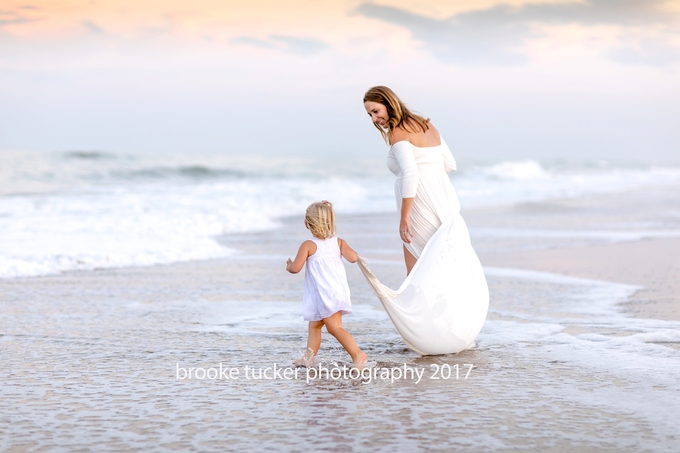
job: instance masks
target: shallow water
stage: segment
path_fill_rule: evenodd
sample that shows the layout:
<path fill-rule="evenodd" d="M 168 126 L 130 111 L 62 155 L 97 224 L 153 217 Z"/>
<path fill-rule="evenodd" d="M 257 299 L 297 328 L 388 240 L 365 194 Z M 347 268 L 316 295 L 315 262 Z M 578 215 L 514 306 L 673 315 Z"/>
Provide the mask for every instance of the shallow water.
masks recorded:
<path fill-rule="evenodd" d="M 274 231 L 220 237 L 221 243 L 239 252 L 226 258 L 154 267 L 104 270 L 0 281 L 0 361 L 5 369 L 0 412 L 1 450 L 26 448 L 66 452 L 88 450 L 96 444 L 98 451 L 191 449 L 204 451 L 251 450 L 357 450 L 572 451 L 576 449 L 622 451 L 677 451 L 680 447 L 676 418 L 680 407 L 680 352 L 669 346 L 680 342 L 680 323 L 632 318 L 622 313 L 617 305 L 638 288 L 632 286 L 509 269 L 486 268 L 491 292 L 491 312 L 474 348 L 453 356 L 421 357 L 407 349 L 355 266 L 347 265 L 355 312 L 343 322 L 369 356 L 370 377 L 308 379 L 302 368 L 296 380 L 273 374 L 273 366 L 285 369 L 303 351 L 307 328 L 300 315 L 302 276 L 284 272 L 285 259 L 306 236 L 299 218 L 283 219 L 283 227 Z M 369 259 L 376 274 L 395 288 L 403 277 L 392 216 L 340 216 L 340 235 Z M 338 370 L 349 363 L 347 354 L 325 333 L 317 365 Z M 503 238 L 509 247 L 533 247 L 525 237 Z M 423 373 L 420 379 L 396 375 L 405 366 Z M 491 248 L 497 239 L 479 234 L 475 243 Z M 208 377 L 196 378 L 196 368 L 207 370 Z M 240 373 L 219 376 L 219 367 Z M 255 379 L 266 368 L 269 379 Z"/>

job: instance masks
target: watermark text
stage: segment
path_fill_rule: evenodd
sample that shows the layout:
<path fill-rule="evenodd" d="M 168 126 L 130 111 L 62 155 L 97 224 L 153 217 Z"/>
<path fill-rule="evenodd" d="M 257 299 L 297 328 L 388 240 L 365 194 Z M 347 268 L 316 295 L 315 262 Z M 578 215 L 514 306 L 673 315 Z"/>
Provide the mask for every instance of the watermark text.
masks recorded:
<path fill-rule="evenodd" d="M 240 367 L 233 367 L 225 366 L 221 363 L 214 367 L 192 367 L 182 366 L 177 361 L 175 371 L 175 379 L 180 380 L 246 380 L 250 381 L 267 380 L 304 380 L 308 383 L 317 380 L 360 380 L 367 384 L 374 381 L 380 381 L 393 383 L 397 381 L 410 381 L 418 385 L 423 379 L 437 381 L 460 380 L 467 380 L 473 368 L 474 364 L 431 364 L 427 367 L 421 367 L 404 364 L 400 366 L 386 367 L 366 367 L 360 368 L 344 365 L 331 365 L 319 364 L 308 368 L 286 366 L 282 367 L 277 364 L 266 367 L 255 367 L 247 365 Z"/>

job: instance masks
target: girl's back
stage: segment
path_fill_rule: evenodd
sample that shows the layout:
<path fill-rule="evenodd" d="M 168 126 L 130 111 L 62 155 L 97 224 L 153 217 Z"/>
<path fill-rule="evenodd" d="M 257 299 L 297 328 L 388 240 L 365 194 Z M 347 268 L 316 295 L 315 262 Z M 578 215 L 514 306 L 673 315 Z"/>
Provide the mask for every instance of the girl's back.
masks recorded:
<path fill-rule="evenodd" d="M 351 313 L 350 293 L 338 240 L 335 236 L 328 239 L 321 239 L 314 237 L 310 239 L 316 244 L 316 252 L 307 258 L 305 273 L 305 285 L 303 299 L 303 315 L 305 320 L 312 321 L 320 320 L 340 311 L 344 314 Z"/>
<path fill-rule="evenodd" d="M 358 346 L 351 334 L 342 327 L 342 315 L 351 313 L 350 294 L 342 257 L 354 264 L 358 259 L 358 255 L 345 241 L 336 237 L 335 215 L 330 202 L 324 201 L 311 204 L 305 212 L 305 226 L 312 233 L 313 238 L 302 243 L 294 260 L 287 259 L 286 270 L 294 274 L 300 272 L 305 266 L 305 286 L 303 298 L 303 315 L 305 320 L 309 321 L 307 348 L 305 355 L 292 363 L 302 366 L 311 366 L 320 347 L 322 338 L 321 329 L 325 326 L 328 333 L 335 337 L 352 358 L 353 365 L 361 365 L 367 360 L 366 355 Z"/>

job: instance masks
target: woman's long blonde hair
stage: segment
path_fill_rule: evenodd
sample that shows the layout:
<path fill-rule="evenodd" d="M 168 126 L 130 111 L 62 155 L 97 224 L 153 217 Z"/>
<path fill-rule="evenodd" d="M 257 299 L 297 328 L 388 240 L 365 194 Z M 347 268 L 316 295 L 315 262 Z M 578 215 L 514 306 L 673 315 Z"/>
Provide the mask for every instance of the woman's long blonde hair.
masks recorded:
<path fill-rule="evenodd" d="M 374 122 L 375 127 L 380 131 L 387 144 L 391 144 L 390 139 L 390 133 L 398 127 L 410 132 L 416 132 L 415 128 L 416 126 L 425 132 L 429 129 L 429 124 L 430 119 L 411 112 L 406 106 L 390 88 L 383 86 L 374 86 L 367 91 L 364 96 L 363 103 L 368 101 L 379 103 L 385 106 L 388 114 L 387 131 Z"/>
<path fill-rule="evenodd" d="M 321 239 L 328 239 L 336 235 L 336 224 L 334 211 L 331 203 L 324 200 L 324 201 L 311 204 L 306 210 L 305 219 L 305 223 L 314 237 Z"/>

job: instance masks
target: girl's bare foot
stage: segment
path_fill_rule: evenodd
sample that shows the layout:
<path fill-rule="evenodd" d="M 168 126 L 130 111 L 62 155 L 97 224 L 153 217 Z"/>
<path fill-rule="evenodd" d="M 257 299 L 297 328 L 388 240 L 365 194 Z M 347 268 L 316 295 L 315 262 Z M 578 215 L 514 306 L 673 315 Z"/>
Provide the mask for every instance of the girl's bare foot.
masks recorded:
<path fill-rule="evenodd" d="M 361 351 L 354 357 L 353 358 L 353 367 L 360 369 L 361 369 L 364 364 L 366 363 L 367 359 L 367 355 L 362 351 Z"/>
<path fill-rule="evenodd" d="M 294 360 L 293 363 L 294 366 L 309 367 L 313 365 L 313 358 L 308 359 L 307 357 L 302 357 L 302 358 Z"/>
<path fill-rule="evenodd" d="M 294 366 L 309 367 L 313 366 L 314 360 L 315 355 L 313 350 L 310 348 L 307 352 L 302 358 L 294 360 L 293 363 Z"/>

